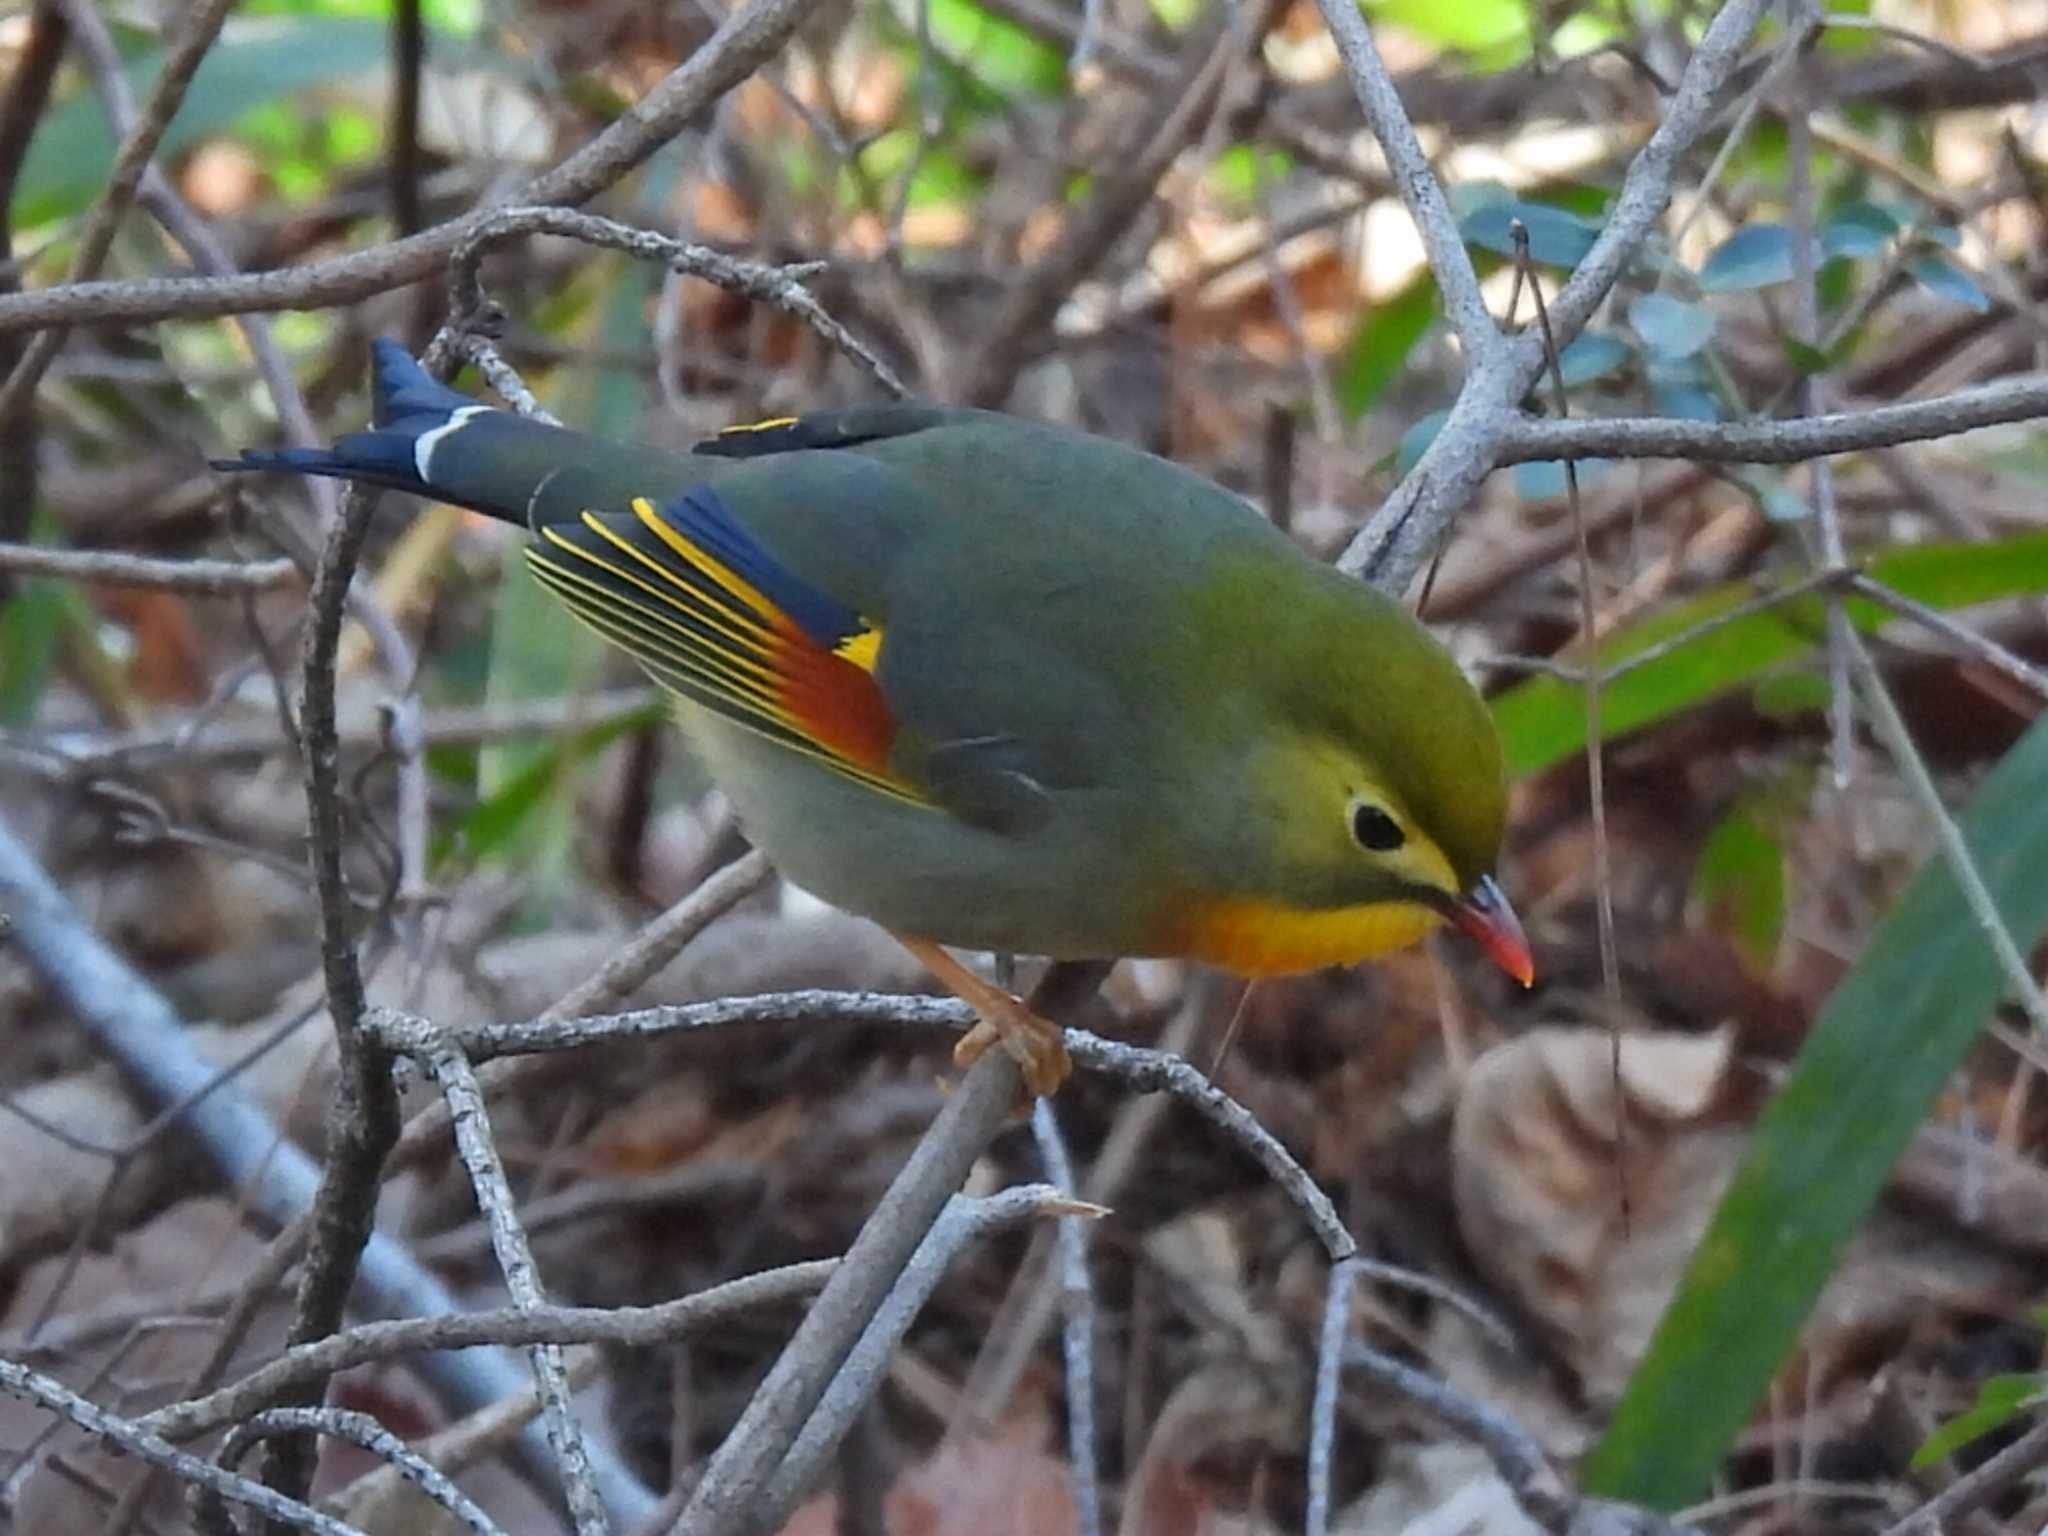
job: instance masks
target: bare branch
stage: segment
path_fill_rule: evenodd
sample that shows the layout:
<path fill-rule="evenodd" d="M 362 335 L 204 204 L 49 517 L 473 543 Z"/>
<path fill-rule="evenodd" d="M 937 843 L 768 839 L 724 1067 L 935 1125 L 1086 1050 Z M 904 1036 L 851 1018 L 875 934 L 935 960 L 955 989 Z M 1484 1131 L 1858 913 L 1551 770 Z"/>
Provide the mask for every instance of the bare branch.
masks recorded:
<path fill-rule="evenodd" d="M 483 1097 L 468 1060 L 437 1029 L 402 1040 L 386 1037 L 385 1046 L 413 1056 L 434 1076 L 449 1108 L 458 1152 L 469 1174 L 477 1203 L 491 1234 L 493 1249 L 514 1306 L 529 1313 L 547 1303 L 536 1266 L 516 1212 L 516 1204 L 490 1132 Z M 574 1413 L 560 1346 L 543 1342 L 530 1346 L 530 1357 L 548 1434 L 560 1472 L 568 1506 L 580 1536 L 606 1536 L 611 1524 L 596 1490 L 581 1429 Z M 637 1522 L 652 1510 L 651 1495 L 640 1508 L 620 1509 L 621 1516 Z"/>
<path fill-rule="evenodd" d="M 822 307 L 800 280 L 827 269 L 823 261 L 776 267 L 731 257 L 714 250 L 595 216 L 557 207 L 525 206 L 493 210 L 466 232 L 452 256 L 450 282 L 455 324 L 459 329 L 488 314 L 477 271 L 487 248 L 532 234 L 556 235 L 662 264 L 676 273 L 696 277 L 789 314 L 866 371 L 888 394 L 901 399 L 910 393 L 887 363 Z"/>
<path fill-rule="evenodd" d="M 1960 1518 L 1983 1507 L 2013 1485 L 2048 1462 L 2048 1421 L 2038 1424 L 1956 1480 L 1919 1509 L 1884 1532 L 1882 1536 L 1936 1536 L 1959 1527 Z"/>
<path fill-rule="evenodd" d="M 1318 6 L 1343 60 L 1361 111 L 1386 157 L 1396 187 L 1420 233 L 1428 260 L 1469 365 L 1492 355 L 1501 348 L 1502 334 L 1486 307 L 1475 270 L 1443 188 L 1422 149 L 1405 108 L 1388 75 L 1360 7 L 1351 0 L 1318 0 Z"/>
<path fill-rule="evenodd" d="M 149 588 L 192 595 L 219 596 L 272 590 L 296 584 L 301 578 L 296 564 L 287 559 L 252 562 L 208 560 L 169 561 L 112 551 L 62 549 L 35 545 L 0 543 L 0 571 Z"/>
<path fill-rule="evenodd" d="M 1063 1340 L 1069 1452 L 1074 1477 L 1079 1536 L 1102 1536 L 1103 1518 L 1097 1450 L 1095 1442 L 1094 1365 L 1095 1304 L 1087 1263 L 1088 1228 L 1092 1218 L 1062 1215 L 1056 1223 L 1058 1293 L 1064 1321 Z M 1050 1099 L 1040 1098 L 1032 1107 L 1032 1127 L 1047 1174 L 1056 1190 L 1072 1198 L 1077 1189 L 1073 1166 Z"/>
<path fill-rule="evenodd" d="M 1344 1259 L 1333 1264 L 1327 1276 L 1324 1311 L 1318 1335 L 1315 1376 L 1312 1390 L 1306 1476 L 1307 1497 L 1304 1526 L 1305 1536 L 1328 1536 L 1336 1413 L 1345 1343 L 1348 1337 L 1355 1276 L 1354 1260 Z"/>
<path fill-rule="evenodd" d="M 340 306 L 438 275 L 447 266 L 464 237 L 490 214 L 480 209 L 421 234 L 329 260 L 234 277 L 74 283 L 0 299 L 0 333 L 58 325 L 210 317 L 260 310 L 307 309 Z M 816 0 L 752 0 L 629 111 L 589 143 L 522 191 L 522 202 L 571 206 L 583 203 L 634 169 L 783 46 Z"/>
<path fill-rule="evenodd" d="M 178 1106 L 178 1124 L 195 1139 L 223 1180 L 242 1189 L 253 1212 L 277 1226 L 289 1225 L 311 1206 L 319 1175 L 310 1158 L 281 1134 L 244 1094 L 191 1048 L 184 1023 L 166 1001 L 82 923 L 74 909 L 0 821 L 0 911 L 10 922 L 9 943 L 152 1106 Z M 374 1233 L 364 1254 L 357 1295 L 367 1311 L 430 1318 L 462 1311 L 453 1295 L 391 1239 Z M 524 1376 L 514 1361 L 498 1351 L 426 1355 L 419 1370 L 459 1411 L 468 1412 L 520 1392 Z M 637 1483 L 621 1463 L 601 1448 L 593 1453 L 602 1486 Z M 553 1467 L 544 1439 L 536 1434 L 519 1441 L 520 1455 L 544 1477 Z"/>
<path fill-rule="evenodd" d="M 0 1389 L 57 1413 L 126 1454 L 163 1469 L 186 1483 L 215 1492 L 222 1498 L 257 1511 L 270 1519 L 323 1536 L 364 1536 L 358 1529 L 243 1477 L 224 1470 L 137 1428 L 132 1422 L 107 1411 L 50 1378 L 11 1361 L 0 1359 Z"/>
<path fill-rule="evenodd" d="M 603 1343 L 633 1349 L 669 1344 L 762 1309 L 795 1303 L 817 1292 L 839 1261 L 828 1259 L 791 1265 L 747 1276 L 651 1307 L 504 1307 L 469 1313 L 453 1312 L 362 1324 L 292 1349 L 217 1392 L 156 1410 L 140 1421 L 145 1428 L 174 1442 L 191 1439 L 238 1421 L 276 1401 L 287 1389 L 359 1366 L 419 1354 L 495 1345 L 509 1347 Z"/>
<path fill-rule="evenodd" d="M 504 1536 L 497 1524 L 451 1480 L 370 1414 L 326 1407 L 267 1410 L 236 1426 L 218 1453 L 219 1464 L 232 1467 L 259 1439 L 281 1433 L 309 1432 L 347 1441 L 388 1462 L 477 1536 Z"/>
<path fill-rule="evenodd" d="M 382 1163 L 397 1135 L 399 1119 L 389 1050 L 363 1029 L 364 987 L 355 947 L 354 914 L 343 865 L 344 845 L 335 691 L 336 665 L 344 607 L 376 498 L 373 492 L 352 485 L 342 502 L 315 575 L 303 653 L 304 691 L 300 715 L 309 821 L 309 853 L 320 910 L 320 950 L 324 984 L 338 1055 L 335 1094 L 328 1113 L 325 1157 L 312 1203 L 312 1226 L 288 1340 L 297 1345 L 325 1336 L 340 1326 L 364 1246 L 372 1236 Z M 268 1453 L 268 1482 L 297 1497 L 310 1488 L 314 1449 L 309 1435 L 284 1436 Z M 308 1391 L 306 1407 L 317 1401 L 317 1389 Z"/>
<path fill-rule="evenodd" d="M 1543 367 L 1542 337 L 1527 330 L 1490 356 L 1474 360 L 1456 403 L 1430 447 L 1338 559 L 1339 567 L 1390 592 L 1402 592 L 1437 544 L 1445 527 L 1497 464 L 1504 428 Z M 1687 66 L 1665 118 L 1632 163 L 1603 230 L 1551 307 L 1552 320 L 1560 346 L 1572 339 L 1652 229 L 1667 205 L 1678 162 L 1708 126 L 1718 95 L 1742 58 L 1744 46 L 1769 0 L 1729 0 L 1707 30 Z"/>
<path fill-rule="evenodd" d="M 748 1530 L 778 1530 L 789 1512 L 808 1491 L 859 1413 L 879 1388 L 894 1351 L 961 1249 L 984 1233 L 1034 1216 L 1081 1221 L 1103 1214 L 1100 1208 L 1086 1207 L 1046 1184 L 1011 1188 L 984 1200 L 954 1195 L 916 1249 L 824 1393 L 748 1517 Z"/>
<path fill-rule="evenodd" d="M 84 224 L 69 273 L 67 287 L 97 276 L 159 143 L 183 99 L 194 73 L 213 43 L 233 0 L 198 0 L 179 14 L 180 27 L 134 126 L 126 132 L 116 154 L 108 184 Z M 65 341 L 67 329 L 59 324 L 34 337 L 0 390 L 0 423 L 8 422 L 31 405 L 38 382 Z"/>
<path fill-rule="evenodd" d="M 764 1515 L 763 1500 L 810 1417 L 986 1143 L 1017 1100 L 1023 1083 L 1008 1053 L 990 1050 L 969 1070 L 863 1227 L 856 1241 L 705 1470 L 679 1523 L 694 1536 L 750 1536 L 775 1527 Z"/>
<path fill-rule="evenodd" d="M 1724 462 L 1795 463 L 1822 457 L 1958 435 L 1973 430 L 2048 416 L 2048 374 L 2026 374 L 1963 390 L 1934 399 L 1874 406 L 1864 409 L 1765 422 L 1699 422 L 1668 418 L 1537 418 L 1515 413 L 1504 418 L 1499 427 L 1500 464 L 1577 457 L 1669 458 Z"/>

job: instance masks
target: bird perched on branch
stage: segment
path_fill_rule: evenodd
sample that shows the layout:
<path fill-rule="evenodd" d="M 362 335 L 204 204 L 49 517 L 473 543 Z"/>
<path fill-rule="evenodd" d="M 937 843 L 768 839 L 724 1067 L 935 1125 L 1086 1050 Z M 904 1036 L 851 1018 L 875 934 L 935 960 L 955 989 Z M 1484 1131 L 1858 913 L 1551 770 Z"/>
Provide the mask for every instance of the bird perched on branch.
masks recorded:
<path fill-rule="evenodd" d="M 1448 653 L 1395 601 L 1315 561 L 1224 488 L 1169 462 L 1105 440 L 990 413 L 895 403 L 732 428 L 684 455 L 620 445 L 484 406 L 435 382 L 394 342 L 375 345 L 374 427 L 323 450 L 250 451 L 222 466 L 343 477 L 464 506 L 527 529 L 530 568 L 585 623 L 627 651 L 672 696 L 685 731 L 759 845 L 799 885 L 891 929 L 981 1017 L 964 1057 L 1000 1039 L 1035 1092 L 1051 1092 L 1068 1071 L 1058 1029 L 945 953 L 941 945 L 1058 957 L 1177 956 L 1256 976 L 1352 962 L 1411 943 L 1442 920 L 1473 935 L 1498 964 L 1527 985 L 1533 964 L 1517 919 L 1493 877 L 1506 808 L 1501 748 L 1486 708 Z"/>

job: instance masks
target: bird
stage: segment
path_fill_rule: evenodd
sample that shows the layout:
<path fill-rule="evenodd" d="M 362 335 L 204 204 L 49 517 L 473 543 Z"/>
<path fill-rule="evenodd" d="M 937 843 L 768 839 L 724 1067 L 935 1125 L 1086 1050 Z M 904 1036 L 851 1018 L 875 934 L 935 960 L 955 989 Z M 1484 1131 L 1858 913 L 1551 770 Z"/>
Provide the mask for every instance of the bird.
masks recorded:
<path fill-rule="evenodd" d="M 1502 748 L 1486 704 L 1448 651 L 1396 600 L 1316 559 L 1240 497 L 1187 467 L 1112 440 L 994 412 L 902 400 L 742 424 L 677 453 L 610 441 L 492 407 L 437 382 L 394 340 L 373 342 L 373 424 L 324 448 L 248 449 L 217 468 L 337 477 L 468 508 L 525 529 L 530 571 L 585 624 L 629 654 L 672 700 L 681 729 L 759 847 L 789 880 L 892 931 L 979 1019 L 955 1054 L 965 1064 L 999 1041 L 1034 1095 L 1055 1091 L 1070 1069 L 1060 1029 L 949 952 L 954 949 L 1073 959 L 1180 957 L 1254 977 L 1350 964 L 1403 947 L 1448 922 L 1526 987 L 1534 980 L 1530 945 L 1496 877 L 1508 802 Z"/>

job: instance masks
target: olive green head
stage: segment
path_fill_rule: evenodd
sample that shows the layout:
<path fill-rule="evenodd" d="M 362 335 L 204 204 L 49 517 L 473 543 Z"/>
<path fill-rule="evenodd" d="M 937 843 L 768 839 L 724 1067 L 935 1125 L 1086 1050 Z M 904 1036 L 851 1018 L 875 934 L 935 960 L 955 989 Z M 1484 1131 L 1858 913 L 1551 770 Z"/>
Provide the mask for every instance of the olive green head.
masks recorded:
<path fill-rule="evenodd" d="M 1443 919 L 1472 932 L 1510 973 L 1527 978 L 1527 948 L 1492 878 L 1505 827 L 1506 785 L 1500 741 L 1486 706 L 1449 653 L 1392 599 L 1320 567 L 1233 572 L 1217 607 L 1239 617 L 1223 625 L 1254 672 L 1259 715 L 1241 755 L 1247 833 L 1230 841 L 1230 895 L 1196 902 L 1182 918 L 1190 951 L 1243 972 L 1276 971 L 1347 962 L 1405 945 Z"/>

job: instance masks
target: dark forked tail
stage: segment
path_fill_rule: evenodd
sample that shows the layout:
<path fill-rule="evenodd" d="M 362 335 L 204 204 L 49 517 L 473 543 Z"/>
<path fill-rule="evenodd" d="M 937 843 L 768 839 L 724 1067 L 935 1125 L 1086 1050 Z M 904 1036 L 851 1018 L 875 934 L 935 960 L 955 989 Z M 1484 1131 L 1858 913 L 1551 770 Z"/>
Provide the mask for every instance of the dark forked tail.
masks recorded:
<path fill-rule="evenodd" d="M 531 421 L 484 405 L 433 380 L 397 342 L 381 338 L 373 342 L 373 429 L 340 437 L 330 449 L 243 450 L 238 459 L 213 461 L 214 468 L 229 471 L 280 471 L 353 480 L 451 502 L 525 527 L 536 490 L 550 474 L 615 450 L 585 435 Z"/>

